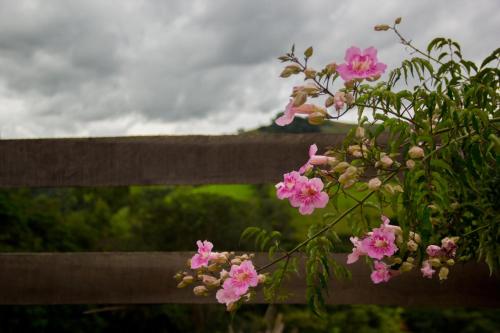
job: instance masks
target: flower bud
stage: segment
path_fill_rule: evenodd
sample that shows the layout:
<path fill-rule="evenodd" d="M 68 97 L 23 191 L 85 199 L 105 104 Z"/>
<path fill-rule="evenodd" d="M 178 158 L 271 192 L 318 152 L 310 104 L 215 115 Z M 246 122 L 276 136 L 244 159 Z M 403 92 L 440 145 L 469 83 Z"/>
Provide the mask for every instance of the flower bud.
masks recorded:
<path fill-rule="evenodd" d="M 374 28 L 375 31 L 386 31 L 390 29 L 390 26 L 386 24 L 379 24 L 381 25 L 376 25 Z"/>
<path fill-rule="evenodd" d="M 414 266 L 413 264 L 407 261 L 406 261 L 404 262 L 403 262 L 400 268 L 401 272 L 408 272 L 412 270 Z"/>
<path fill-rule="evenodd" d="M 325 100 L 325 107 L 327 108 L 332 106 L 333 105 L 335 101 L 334 102 L 334 97 L 330 96 Z"/>
<path fill-rule="evenodd" d="M 400 24 L 402 20 L 401 16 L 400 18 L 399 16 L 398 18 L 396 18 L 394 23 L 396 24 Z"/>
<path fill-rule="evenodd" d="M 408 152 L 409 156 L 413 159 L 418 159 L 423 157 L 424 155 L 424 150 L 421 148 L 417 146 L 414 146 L 410 148 Z"/>
<path fill-rule="evenodd" d="M 407 243 L 407 247 L 410 252 L 414 252 L 417 251 L 418 247 L 418 244 L 413 240 L 409 240 Z"/>
<path fill-rule="evenodd" d="M 431 257 L 437 257 L 441 255 L 441 249 L 439 246 L 435 245 L 429 245 L 426 249 L 426 253 Z"/>
<path fill-rule="evenodd" d="M 309 69 L 309 68 L 305 70 L 304 71 L 304 72 L 306 79 L 314 79 L 316 76 L 316 71 L 313 69 Z"/>
<path fill-rule="evenodd" d="M 221 267 L 217 264 L 215 263 L 208 266 L 208 271 L 212 272 L 216 272 L 220 270 Z"/>
<path fill-rule="evenodd" d="M 350 164 L 346 162 L 340 162 L 334 169 L 335 172 L 342 173 L 350 166 Z"/>
<path fill-rule="evenodd" d="M 409 238 L 413 240 L 418 244 L 422 243 L 421 242 L 421 238 L 419 234 L 412 231 L 410 231 L 409 234 Z"/>
<path fill-rule="evenodd" d="M 326 115 L 325 113 L 316 111 L 308 115 L 308 123 L 312 125 L 320 125 L 325 121 Z"/>
<path fill-rule="evenodd" d="M 446 262 L 447 265 L 449 266 L 453 266 L 455 263 L 454 259 L 448 259 Z"/>
<path fill-rule="evenodd" d="M 232 266 L 233 265 L 239 265 L 241 264 L 241 260 L 237 258 L 233 259 L 231 261 Z"/>
<path fill-rule="evenodd" d="M 208 275 L 201 275 L 200 277 L 203 283 L 204 284 L 208 287 L 213 288 L 220 286 L 220 280 L 212 276 Z"/>
<path fill-rule="evenodd" d="M 441 269 L 439 271 L 439 279 L 442 280 L 446 280 L 448 276 L 449 273 L 449 269 L 446 267 L 441 267 Z"/>
<path fill-rule="evenodd" d="M 400 264 L 402 263 L 402 259 L 399 257 L 396 257 L 392 258 L 393 263 L 396 264 Z"/>
<path fill-rule="evenodd" d="M 298 107 L 304 104 L 307 100 L 307 93 L 303 91 L 302 91 L 298 93 L 297 93 L 293 101 L 293 106 Z"/>
<path fill-rule="evenodd" d="M 408 257 L 406 261 L 410 263 L 413 263 L 414 262 L 414 258 L 412 257 Z"/>
<path fill-rule="evenodd" d="M 177 288 L 183 288 L 193 283 L 194 282 L 194 278 L 195 277 L 187 275 L 189 276 L 185 276 L 182 280 L 177 286 Z"/>
<path fill-rule="evenodd" d="M 380 166 L 383 168 L 389 168 L 394 162 L 389 156 L 385 155 L 380 159 Z"/>
<path fill-rule="evenodd" d="M 229 277 L 229 272 L 224 269 L 222 269 L 222 271 L 220 273 L 220 279 L 223 280 L 224 280 Z"/>
<path fill-rule="evenodd" d="M 337 68 L 337 64 L 334 62 L 333 62 L 329 64 L 325 67 L 327 74 L 329 74 L 330 75 L 335 73 Z"/>
<path fill-rule="evenodd" d="M 258 277 L 258 283 L 261 284 L 265 282 L 267 278 L 268 277 L 264 274 L 259 274 Z"/>
<path fill-rule="evenodd" d="M 414 162 L 416 161 L 409 159 L 411 160 L 407 160 L 406 163 L 405 162 L 407 168 L 411 170 L 412 169 L 414 168 L 416 163 Z"/>
<path fill-rule="evenodd" d="M 350 93 L 346 93 L 345 96 L 345 101 L 348 106 L 350 106 L 354 104 L 354 96 Z"/>
<path fill-rule="evenodd" d="M 362 127 L 357 127 L 355 133 L 355 137 L 359 139 L 360 139 L 364 138 L 365 134 L 365 129 Z"/>
<path fill-rule="evenodd" d="M 174 275 L 174 279 L 178 281 L 181 281 L 184 275 L 182 274 L 184 273 L 179 272 Z"/>
<path fill-rule="evenodd" d="M 204 286 L 197 286 L 195 287 L 194 287 L 193 291 L 196 296 L 208 296 L 208 289 Z"/>
<path fill-rule="evenodd" d="M 382 184 L 381 180 L 378 178 L 372 178 L 368 183 L 368 188 L 373 191 L 375 191 L 379 189 Z"/>
<path fill-rule="evenodd" d="M 436 267 L 436 268 L 441 266 L 441 261 L 437 258 L 433 258 L 428 260 L 432 267 Z"/>
<path fill-rule="evenodd" d="M 354 86 L 356 81 L 354 80 L 349 80 L 351 81 L 346 81 L 344 82 L 344 86 L 348 89 L 352 89 Z"/>

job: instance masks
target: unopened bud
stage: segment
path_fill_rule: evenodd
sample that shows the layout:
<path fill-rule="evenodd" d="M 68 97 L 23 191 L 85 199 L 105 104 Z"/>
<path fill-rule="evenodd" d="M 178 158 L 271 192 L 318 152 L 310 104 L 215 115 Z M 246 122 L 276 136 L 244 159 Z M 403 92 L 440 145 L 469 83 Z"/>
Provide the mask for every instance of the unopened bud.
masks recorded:
<path fill-rule="evenodd" d="M 197 286 L 193 288 L 193 291 L 196 296 L 208 296 L 208 289 L 204 286 Z"/>
<path fill-rule="evenodd" d="M 381 25 L 376 25 L 374 28 L 375 31 L 386 31 L 390 29 L 390 26 L 386 24 L 379 24 Z"/>
<path fill-rule="evenodd" d="M 213 272 L 215 272 L 220 270 L 220 266 L 217 264 L 215 263 L 208 266 L 208 271 Z"/>
<path fill-rule="evenodd" d="M 316 71 L 313 69 L 309 69 L 309 68 L 305 70 L 304 71 L 304 72 L 306 79 L 314 79 L 316 76 Z"/>
<path fill-rule="evenodd" d="M 408 257 L 406 261 L 410 263 L 413 263 L 414 262 L 414 258 L 412 257 Z"/>
<path fill-rule="evenodd" d="M 399 257 L 394 257 L 392 260 L 394 264 L 400 264 L 402 263 L 402 259 Z"/>
<path fill-rule="evenodd" d="M 389 156 L 385 155 L 380 159 L 380 166 L 383 168 L 389 168 L 394 162 Z"/>
<path fill-rule="evenodd" d="M 400 268 L 401 272 L 408 272 L 412 270 L 414 266 L 411 262 L 407 261 L 405 262 L 403 262 Z"/>
<path fill-rule="evenodd" d="M 307 93 L 303 91 L 302 91 L 298 93 L 297 93 L 293 101 L 293 106 L 298 107 L 304 104 L 307 100 Z"/>
<path fill-rule="evenodd" d="M 236 310 L 237 308 L 237 303 L 231 303 L 227 304 L 227 310 L 228 312 L 232 312 Z"/>
<path fill-rule="evenodd" d="M 424 155 L 424 150 L 421 148 L 417 146 L 414 146 L 410 148 L 408 152 L 409 156 L 413 159 L 418 159 L 423 157 Z"/>
<path fill-rule="evenodd" d="M 204 284 L 208 287 L 214 288 L 219 286 L 220 284 L 220 280 L 212 276 L 208 275 L 201 275 L 201 279 L 203 283 Z"/>
<path fill-rule="evenodd" d="M 344 86 L 349 89 L 352 89 L 354 86 L 356 82 L 355 80 L 349 80 L 351 81 L 346 81 L 344 82 Z"/>
<path fill-rule="evenodd" d="M 400 24 L 402 20 L 402 19 L 403 18 L 399 17 L 395 19 L 395 24 Z"/>
<path fill-rule="evenodd" d="M 449 269 L 446 267 L 441 267 L 441 268 L 439 272 L 439 279 L 442 280 L 446 280 L 447 278 L 449 273 Z"/>
<path fill-rule="evenodd" d="M 220 273 L 220 279 L 223 280 L 224 280 L 229 277 L 229 272 L 223 269 Z"/>
<path fill-rule="evenodd" d="M 285 78 L 291 76 L 292 74 L 296 74 L 300 73 L 302 69 L 298 65 L 294 64 L 293 64 L 285 67 L 285 68 L 280 75 L 281 77 Z"/>
<path fill-rule="evenodd" d="M 184 275 L 180 272 L 179 272 L 174 275 L 174 279 L 178 280 L 176 281 L 181 281 Z"/>
<path fill-rule="evenodd" d="M 343 173 L 350 165 L 349 163 L 345 162 L 341 162 L 335 166 L 334 171 L 339 173 Z"/>
<path fill-rule="evenodd" d="M 447 265 L 449 266 L 453 266 L 455 263 L 454 259 L 448 259 L 446 262 Z"/>
<path fill-rule="evenodd" d="M 335 101 L 333 96 L 329 96 L 325 101 L 325 107 L 327 107 L 327 108 L 332 106 L 335 102 Z"/>
<path fill-rule="evenodd" d="M 241 264 L 241 260 L 237 258 L 233 259 L 231 261 L 232 266 L 233 265 L 239 265 Z"/>
<path fill-rule="evenodd" d="M 414 252 L 417 251 L 418 247 L 418 245 L 415 241 L 410 239 L 407 244 L 407 247 L 410 252 Z"/>
<path fill-rule="evenodd" d="M 324 122 L 326 117 L 325 113 L 316 111 L 310 114 L 307 119 L 308 119 L 309 124 L 314 125 L 320 125 Z"/>
<path fill-rule="evenodd" d="M 410 159 L 411 160 L 407 160 L 406 163 L 406 167 L 411 170 L 412 169 L 415 167 L 415 161 Z"/>
<path fill-rule="evenodd" d="M 189 276 L 185 276 L 177 286 L 177 288 L 183 288 L 193 283 L 194 282 L 194 278 L 195 277 L 187 275 Z"/>
<path fill-rule="evenodd" d="M 441 261 L 437 258 L 433 258 L 428 260 L 432 266 L 432 267 L 436 267 L 436 268 L 441 266 Z"/>
<path fill-rule="evenodd" d="M 409 234 L 409 238 L 413 240 L 418 244 L 422 243 L 421 242 L 421 238 L 419 234 L 412 231 L 410 231 Z"/>
<path fill-rule="evenodd" d="M 364 138 L 365 134 L 365 129 L 362 127 L 357 127 L 355 133 L 355 137 L 359 139 L 360 139 Z"/>
<path fill-rule="evenodd" d="M 381 180 L 378 178 L 372 178 L 368 183 L 368 187 L 371 191 L 375 191 L 379 189 L 382 184 Z"/>
<path fill-rule="evenodd" d="M 268 277 L 264 274 L 259 274 L 258 277 L 258 283 L 260 284 L 265 282 L 267 278 Z"/>
<path fill-rule="evenodd" d="M 334 62 L 333 62 L 329 64 L 325 67 L 326 69 L 327 74 L 329 74 L 330 75 L 335 73 L 337 68 L 337 64 Z"/>

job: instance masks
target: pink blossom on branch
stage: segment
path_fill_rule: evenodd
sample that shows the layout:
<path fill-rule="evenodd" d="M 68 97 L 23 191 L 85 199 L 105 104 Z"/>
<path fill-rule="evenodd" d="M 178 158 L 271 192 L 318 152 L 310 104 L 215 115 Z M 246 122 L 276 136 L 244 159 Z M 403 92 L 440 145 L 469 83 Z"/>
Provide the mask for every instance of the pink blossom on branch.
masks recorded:
<path fill-rule="evenodd" d="M 431 265 L 428 260 L 424 261 L 422 266 L 421 271 L 423 275 L 423 277 L 429 278 L 433 278 L 432 277 L 435 272 L 434 268 L 433 270 Z"/>
<path fill-rule="evenodd" d="M 346 81 L 350 81 L 354 79 L 372 79 L 377 77 L 384 73 L 387 67 L 386 65 L 377 61 L 377 50 L 373 47 L 369 47 L 362 52 L 359 48 L 353 46 L 346 51 L 345 58 L 346 63 L 337 66 L 337 73 Z"/>
<path fill-rule="evenodd" d="M 390 229 L 383 225 L 379 228 L 373 229 L 372 234 L 362 240 L 362 247 L 369 257 L 380 260 L 385 256 L 392 256 L 398 249 L 395 243 L 395 233 Z"/>
<path fill-rule="evenodd" d="M 236 290 L 233 288 L 229 288 L 231 287 L 225 288 L 226 287 L 219 289 L 216 294 L 216 298 L 219 303 L 224 304 L 229 308 L 231 305 L 239 300 L 241 296 L 237 294 Z"/>
<path fill-rule="evenodd" d="M 391 275 L 390 270 L 388 265 L 384 263 L 379 261 L 375 261 L 374 264 L 374 270 L 371 274 L 371 280 L 376 284 L 383 282 L 388 282 L 391 277 Z"/>
<path fill-rule="evenodd" d="M 202 242 L 203 241 L 199 240 L 197 242 L 198 249 L 198 253 L 193 256 L 191 260 L 191 269 L 197 269 L 201 267 L 207 267 L 211 256 L 211 251 L 213 247 L 212 243 L 206 240 Z"/>
<path fill-rule="evenodd" d="M 322 191 L 324 186 L 323 182 L 319 178 L 315 178 L 309 179 L 304 180 L 300 180 L 296 185 L 296 191 L 294 195 L 290 198 L 290 202 L 293 207 L 299 207 L 299 212 L 303 215 L 308 215 L 312 213 L 315 208 L 324 208 L 328 202 L 329 198 L 327 193 Z"/>
<path fill-rule="evenodd" d="M 258 275 L 251 261 L 247 260 L 239 265 L 233 265 L 229 273 L 229 278 L 225 280 L 223 285 L 224 289 L 232 289 L 236 294 L 240 296 L 244 294 L 248 291 L 249 287 L 257 287 L 259 280 Z"/>
<path fill-rule="evenodd" d="M 275 120 L 275 123 L 279 126 L 284 126 L 289 124 L 292 123 L 294 118 L 296 114 L 310 114 L 317 110 L 317 106 L 310 104 L 304 104 L 296 108 L 293 104 L 293 99 L 290 99 L 290 101 L 286 107 L 283 115 Z"/>
<path fill-rule="evenodd" d="M 362 242 L 357 238 L 359 237 L 350 237 L 350 241 L 353 243 L 354 247 L 351 254 L 349 254 L 347 260 L 347 264 L 351 264 L 357 262 L 360 256 L 362 255 L 366 255 L 366 253 L 363 249 L 362 246 Z"/>
<path fill-rule="evenodd" d="M 315 165 L 323 165 L 328 163 L 331 161 L 335 160 L 334 158 L 322 155 L 316 155 L 318 149 L 316 144 L 312 144 L 309 149 L 309 158 L 307 162 L 299 169 L 299 173 L 302 174 L 309 170 L 310 169 Z"/>
<path fill-rule="evenodd" d="M 296 171 L 292 171 L 292 172 L 284 174 L 284 178 L 283 182 L 281 182 L 275 185 L 275 186 L 277 190 L 277 196 L 280 200 L 281 199 L 289 198 L 295 194 L 297 181 L 298 182 L 301 178 L 305 178 L 301 180 L 306 181 L 306 177 L 302 176 Z"/>

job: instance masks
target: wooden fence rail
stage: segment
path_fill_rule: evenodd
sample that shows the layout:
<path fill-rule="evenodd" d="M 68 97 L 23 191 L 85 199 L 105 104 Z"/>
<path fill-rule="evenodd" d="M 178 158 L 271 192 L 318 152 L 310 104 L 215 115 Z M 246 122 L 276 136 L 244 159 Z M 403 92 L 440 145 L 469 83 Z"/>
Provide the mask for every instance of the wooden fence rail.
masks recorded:
<path fill-rule="evenodd" d="M 15 140 L 0 140 L 0 187 L 118 186 L 125 185 L 232 183 L 262 183 L 279 181 L 284 172 L 296 169 L 306 161 L 309 144 L 316 143 L 321 151 L 328 146 L 339 145 L 344 135 L 320 134 L 287 135 L 201 136 Z M 172 277 L 178 269 L 182 269 L 189 253 L 152 253 L 0 253 L 0 304 L 86 304 L 179 303 L 210 303 L 215 301 L 213 297 L 203 298 L 193 296 L 188 290 L 178 290 Z M 353 279 L 346 282 L 332 281 L 331 297 L 327 301 L 332 304 L 370 304 L 468 306 L 500 306 L 500 281 L 498 276 L 490 277 L 485 265 L 470 263 L 454 267 L 447 282 L 441 284 L 436 280 L 423 279 L 417 271 L 395 278 L 387 284 L 373 285 L 369 278 L 370 270 L 365 264 L 352 265 Z M 303 277 L 289 281 L 286 287 L 294 293 L 287 303 L 305 303 L 305 287 Z M 345 255 L 337 254 L 335 258 L 345 263 Z M 265 262 L 264 255 L 259 255 L 256 262 Z"/>
<path fill-rule="evenodd" d="M 21 253 L 0 255 L 0 304 L 123 304 L 156 303 L 216 303 L 215 296 L 201 297 L 194 296 L 190 289 L 177 289 L 173 276 L 177 271 L 184 268 L 186 261 L 193 253 L 183 252 L 160 252 L 130 253 Z M 422 278 L 420 272 L 414 272 L 395 277 L 388 283 L 375 285 L 370 280 L 370 268 L 360 262 L 350 266 L 352 273 L 352 280 L 340 282 L 335 280 L 331 281 L 329 304 L 371 304 L 413 306 L 431 305 L 436 306 L 500 306 L 500 286 L 498 277 L 490 278 L 487 266 L 473 263 L 454 266 L 447 282 L 441 283 L 436 279 L 431 280 Z M 293 294 L 285 303 L 305 303 L 305 284 L 303 272 L 300 277 L 295 277 L 286 283 L 284 287 Z M 255 260 L 257 264 L 265 263 L 267 258 L 265 254 L 258 254 Z M 346 263 L 346 254 L 332 255 L 340 263 Z M 262 303 L 263 299 L 259 296 L 254 302 Z"/>

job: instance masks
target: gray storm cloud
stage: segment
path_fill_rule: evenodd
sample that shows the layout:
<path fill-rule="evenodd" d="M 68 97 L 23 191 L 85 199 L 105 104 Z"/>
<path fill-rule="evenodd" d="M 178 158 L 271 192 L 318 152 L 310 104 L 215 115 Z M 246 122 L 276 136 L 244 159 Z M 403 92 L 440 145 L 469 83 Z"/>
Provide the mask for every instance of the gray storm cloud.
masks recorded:
<path fill-rule="evenodd" d="M 459 40 L 464 46 L 466 56 L 477 60 L 498 46 L 500 3 L 496 1 L 412 2 L 384 1 L 383 5 L 373 1 L 180 1 L 157 2 L 129 1 L 0 1 L 0 127 L 2 137 L 32 137 L 141 134 L 226 133 L 268 122 L 284 105 L 293 82 L 278 79 L 280 65 L 275 59 L 295 43 L 299 49 L 314 44 L 317 56 L 312 63 L 318 65 L 334 60 L 341 61 L 346 48 L 353 45 L 378 47 L 380 59 L 394 68 L 407 53 L 390 33 L 375 33 L 372 28 L 377 23 L 391 22 L 396 16 L 403 16 L 402 30 L 419 45 L 423 46 L 435 35 L 445 35 Z"/>

